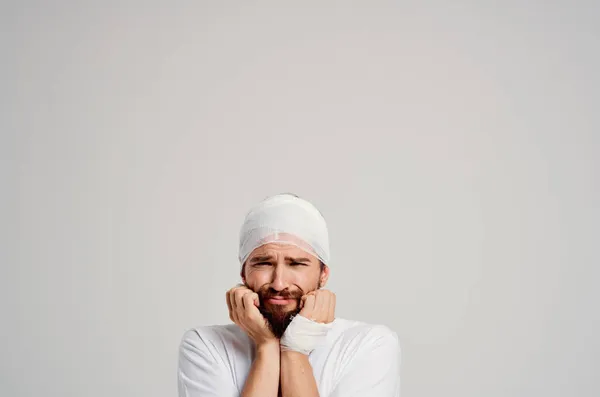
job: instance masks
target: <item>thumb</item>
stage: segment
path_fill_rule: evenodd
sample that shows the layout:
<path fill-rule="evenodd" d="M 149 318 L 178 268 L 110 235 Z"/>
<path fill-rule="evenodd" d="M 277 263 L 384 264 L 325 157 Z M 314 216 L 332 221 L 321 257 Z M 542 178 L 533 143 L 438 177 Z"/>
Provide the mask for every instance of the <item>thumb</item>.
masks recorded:
<path fill-rule="evenodd" d="M 253 299 L 254 304 L 256 307 L 260 307 L 260 302 L 259 297 L 257 293 L 254 293 L 252 297 Z"/>

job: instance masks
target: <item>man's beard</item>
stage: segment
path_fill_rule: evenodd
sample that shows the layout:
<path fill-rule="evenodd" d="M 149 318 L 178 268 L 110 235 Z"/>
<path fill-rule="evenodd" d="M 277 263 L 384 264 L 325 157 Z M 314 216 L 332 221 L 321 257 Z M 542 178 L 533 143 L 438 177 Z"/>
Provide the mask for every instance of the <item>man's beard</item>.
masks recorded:
<path fill-rule="evenodd" d="M 304 292 L 300 289 L 292 291 L 286 289 L 281 291 L 277 291 L 267 287 L 268 288 L 261 288 L 257 293 L 259 296 L 260 303 L 259 310 L 265 318 L 271 330 L 276 337 L 281 338 L 294 317 L 300 312 L 300 302 Z M 296 300 L 296 308 L 291 310 L 286 310 L 284 305 L 279 305 L 267 304 L 266 301 L 275 296 L 277 296 L 292 300 Z"/>

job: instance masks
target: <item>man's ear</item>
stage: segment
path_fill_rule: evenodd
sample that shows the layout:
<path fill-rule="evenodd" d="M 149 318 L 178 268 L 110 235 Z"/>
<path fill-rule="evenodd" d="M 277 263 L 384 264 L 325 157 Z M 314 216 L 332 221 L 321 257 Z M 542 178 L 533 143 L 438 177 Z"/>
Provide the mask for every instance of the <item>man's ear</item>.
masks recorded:
<path fill-rule="evenodd" d="M 245 271 L 245 262 L 242 266 L 240 273 L 240 276 L 243 283 L 246 284 L 246 281 L 244 273 Z"/>
<path fill-rule="evenodd" d="M 328 280 L 330 274 L 330 270 L 328 266 L 327 265 L 323 265 L 322 268 L 319 281 L 320 281 L 320 288 L 326 287 L 325 286 Z"/>

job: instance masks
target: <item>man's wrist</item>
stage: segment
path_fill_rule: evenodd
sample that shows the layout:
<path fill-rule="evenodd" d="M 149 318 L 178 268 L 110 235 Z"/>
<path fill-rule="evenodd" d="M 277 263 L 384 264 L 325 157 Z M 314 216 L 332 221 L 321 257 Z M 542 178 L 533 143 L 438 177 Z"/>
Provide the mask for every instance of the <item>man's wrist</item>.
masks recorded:
<path fill-rule="evenodd" d="M 281 353 L 281 357 L 284 358 L 288 358 L 294 361 L 300 359 L 304 358 L 308 358 L 308 355 L 301 352 L 290 350 L 282 350 Z"/>
<path fill-rule="evenodd" d="M 263 342 L 256 345 L 256 349 L 257 355 L 279 355 L 280 349 L 279 339 L 274 339 L 272 340 L 268 340 Z"/>

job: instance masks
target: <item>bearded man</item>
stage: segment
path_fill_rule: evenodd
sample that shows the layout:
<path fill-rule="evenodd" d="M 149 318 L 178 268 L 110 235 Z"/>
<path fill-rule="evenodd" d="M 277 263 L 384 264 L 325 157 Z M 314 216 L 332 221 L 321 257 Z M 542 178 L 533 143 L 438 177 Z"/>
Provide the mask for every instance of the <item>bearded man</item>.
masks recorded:
<path fill-rule="evenodd" d="M 178 383 L 179 397 L 326 397 L 400 397 L 400 349 L 396 333 L 385 326 L 335 317 L 336 296 L 324 288 L 330 275 L 329 235 L 326 223 L 322 215 L 311 203 L 292 194 L 280 194 L 266 199 L 248 212 L 240 232 L 239 257 L 242 283 L 227 291 L 226 300 L 232 325 L 207 325 L 189 330 L 183 335 L 179 350 Z"/>

